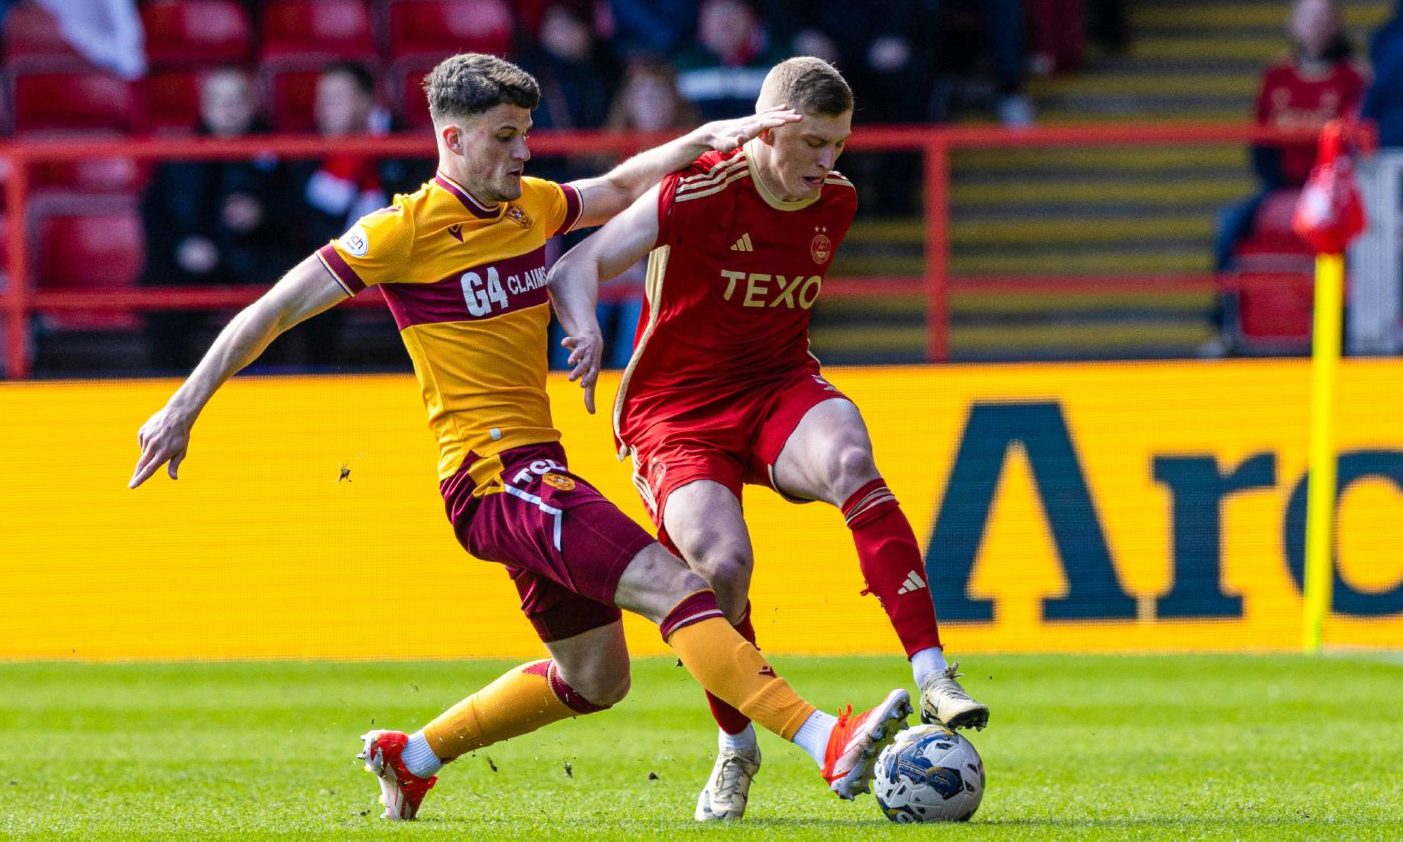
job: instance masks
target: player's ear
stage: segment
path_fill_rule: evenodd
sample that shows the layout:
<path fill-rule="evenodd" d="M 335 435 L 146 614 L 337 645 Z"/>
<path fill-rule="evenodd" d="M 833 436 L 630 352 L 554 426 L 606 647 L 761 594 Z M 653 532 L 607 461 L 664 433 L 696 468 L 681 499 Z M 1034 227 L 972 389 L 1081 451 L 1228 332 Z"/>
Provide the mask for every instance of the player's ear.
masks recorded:
<path fill-rule="evenodd" d="M 773 145 L 775 137 L 773 129 L 763 129 L 758 136 L 759 140 L 768 145 Z"/>
<path fill-rule="evenodd" d="M 439 129 L 439 133 L 446 147 L 455 154 L 463 154 L 463 146 L 464 142 L 463 137 L 464 132 L 461 127 L 455 124 L 450 123 L 442 125 Z"/>

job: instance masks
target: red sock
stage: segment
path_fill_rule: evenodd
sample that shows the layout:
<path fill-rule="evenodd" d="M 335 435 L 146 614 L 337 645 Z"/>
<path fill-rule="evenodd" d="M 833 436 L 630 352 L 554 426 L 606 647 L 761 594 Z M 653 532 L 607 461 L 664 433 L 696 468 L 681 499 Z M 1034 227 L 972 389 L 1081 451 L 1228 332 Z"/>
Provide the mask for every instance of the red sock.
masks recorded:
<path fill-rule="evenodd" d="M 866 593 L 876 594 L 909 657 L 920 650 L 941 645 L 931 594 L 925 577 L 924 560 L 913 531 L 899 504 L 883 479 L 878 478 L 862 486 L 844 502 L 841 508 L 848 526 L 852 531 L 861 569 L 867 584 Z"/>
<path fill-rule="evenodd" d="M 751 720 L 735 708 L 708 691 L 706 695 L 714 719 L 722 730 L 729 734 L 738 734 L 751 724 Z M 756 636 L 751 620 L 751 607 L 748 601 L 740 622 L 733 624 L 739 634 L 752 644 L 756 644 Z"/>

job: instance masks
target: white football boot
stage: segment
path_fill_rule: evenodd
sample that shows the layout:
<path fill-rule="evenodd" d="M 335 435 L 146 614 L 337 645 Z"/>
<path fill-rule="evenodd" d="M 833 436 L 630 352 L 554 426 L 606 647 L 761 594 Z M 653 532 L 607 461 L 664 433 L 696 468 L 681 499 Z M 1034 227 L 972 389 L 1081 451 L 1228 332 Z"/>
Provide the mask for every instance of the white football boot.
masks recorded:
<path fill-rule="evenodd" d="M 699 795 L 694 816 L 697 821 L 733 820 L 742 818 L 748 802 L 748 793 L 752 780 L 758 772 L 761 761 L 760 751 L 757 745 L 753 751 L 744 751 L 736 749 L 720 749 L 708 782 Z"/>
<path fill-rule="evenodd" d="M 956 679 L 961 675 L 958 671 L 959 662 L 953 662 L 942 673 L 926 682 L 921 689 L 921 722 L 928 724 L 941 724 L 951 729 L 974 728 L 981 731 L 987 725 L 989 717 L 989 706 L 972 699 Z"/>

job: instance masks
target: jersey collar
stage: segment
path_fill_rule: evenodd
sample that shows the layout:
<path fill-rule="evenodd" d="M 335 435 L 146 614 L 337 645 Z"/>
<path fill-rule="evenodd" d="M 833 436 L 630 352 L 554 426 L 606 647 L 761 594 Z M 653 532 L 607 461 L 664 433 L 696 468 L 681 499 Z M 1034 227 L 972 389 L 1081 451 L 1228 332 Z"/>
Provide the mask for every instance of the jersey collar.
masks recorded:
<path fill-rule="evenodd" d="M 751 180 L 762 199 L 772 208 L 782 211 L 795 211 L 804 209 L 818 200 L 821 196 L 821 191 L 812 197 L 793 201 L 786 201 L 770 190 L 760 176 L 756 163 L 756 152 L 761 141 L 758 137 L 746 142 L 744 149 L 747 166 Z"/>
<path fill-rule="evenodd" d="M 501 208 L 500 204 L 489 207 L 481 204 L 464 188 L 455 181 L 441 172 L 435 175 L 434 181 L 442 188 L 453 194 L 468 211 L 478 218 L 485 219 L 495 218 L 499 213 Z"/>

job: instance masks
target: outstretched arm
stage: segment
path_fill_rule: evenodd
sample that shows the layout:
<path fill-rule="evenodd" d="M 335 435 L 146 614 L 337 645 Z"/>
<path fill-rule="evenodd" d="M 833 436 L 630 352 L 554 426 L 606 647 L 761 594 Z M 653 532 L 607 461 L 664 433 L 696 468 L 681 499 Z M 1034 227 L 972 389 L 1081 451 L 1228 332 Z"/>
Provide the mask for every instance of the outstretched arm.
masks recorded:
<path fill-rule="evenodd" d="M 168 474 L 174 480 L 187 450 L 192 426 L 204 406 L 223 383 L 258 357 L 277 336 L 304 320 L 327 309 L 347 297 L 346 292 L 314 255 L 303 260 L 266 293 L 239 313 L 221 332 L 195 369 L 164 406 L 141 427 L 137 437 L 142 451 L 128 486 L 135 489 L 168 462 Z"/>
<path fill-rule="evenodd" d="M 590 227 L 603 224 L 634 202 L 642 193 L 669 173 L 683 168 L 701 154 L 710 150 L 725 152 L 735 149 L 766 130 L 801 120 L 801 114 L 787 107 L 775 107 L 746 117 L 709 122 L 681 137 L 633 156 L 602 176 L 571 182 L 581 195 L 582 214 L 575 227 Z"/>
<path fill-rule="evenodd" d="M 602 338 L 596 315 L 598 283 L 618 275 L 653 249 L 659 233 L 658 220 L 659 187 L 654 186 L 635 201 L 626 210 L 559 259 L 548 273 L 548 284 L 556 312 L 566 335 L 561 344 L 571 351 L 568 361 L 571 381 L 580 380 L 586 408 L 592 415 L 595 411 L 594 393 L 602 352 Z"/>

